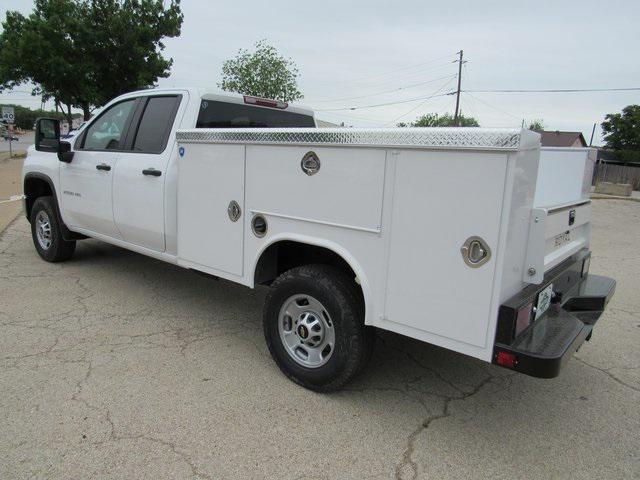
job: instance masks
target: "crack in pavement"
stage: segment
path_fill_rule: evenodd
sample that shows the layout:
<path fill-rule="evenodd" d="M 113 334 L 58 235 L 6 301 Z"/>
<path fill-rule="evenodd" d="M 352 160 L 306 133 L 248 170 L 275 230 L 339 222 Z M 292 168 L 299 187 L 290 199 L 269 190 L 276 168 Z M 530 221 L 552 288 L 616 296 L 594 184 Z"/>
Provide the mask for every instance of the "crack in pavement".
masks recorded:
<path fill-rule="evenodd" d="M 108 440 L 115 442 L 129 440 L 139 440 L 146 441 L 167 447 L 177 456 L 182 459 L 185 464 L 189 467 L 194 477 L 206 480 L 213 480 L 214 477 L 202 472 L 186 453 L 180 451 L 176 443 L 165 440 L 144 435 L 120 436 L 114 436 Z"/>
<path fill-rule="evenodd" d="M 84 359 L 79 359 L 68 363 L 82 363 L 86 365 L 87 369 L 85 375 L 76 382 L 76 390 L 71 399 L 84 405 L 90 410 L 94 411 L 103 416 L 109 427 L 109 435 L 105 440 L 93 441 L 90 443 L 98 448 L 108 442 L 116 442 L 128 440 L 141 440 L 150 442 L 167 447 L 187 465 L 191 471 L 194 478 L 200 478 L 206 480 L 213 480 L 213 477 L 201 472 L 197 465 L 192 461 L 188 454 L 181 451 L 176 443 L 159 438 L 152 437 L 147 434 L 133 435 L 118 435 L 116 432 L 116 425 L 112 418 L 110 409 L 106 406 L 96 406 L 81 396 L 85 385 L 90 379 L 93 373 L 93 361 Z"/>
<path fill-rule="evenodd" d="M 602 373 L 603 373 L 617 383 L 621 385 L 637 392 L 640 392 L 640 387 L 633 386 L 618 378 L 613 374 L 609 371 L 618 368 L 615 367 L 608 369 L 601 368 L 587 362 L 581 358 L 575 355 L 575 359 L 585 365 Z M 621 367 L 621 369 L 632 370 L 638 367 L 626 368 Z"/>
<path fill-rule="evenodd" d="M 450 406 L 453 401 L 464 401 L 476 394 L 485 386 L 494 380 L 499 379 L 505 381 L 510 380 L 504 387 L 509 389 L 511 377 L 517 374 L 515 372 L 499 375 L 488 374 L 484 379 L 475 385 L 465 384 L 469 389 L 458 385 L 444 376 L 438 369 L 424 363 L 410 352 L 390 344 L 384 338 L 377 336 L 384 349 L 392 350 L 400 354 L 425 372 L 406 381 L 397 387 L 378 387 L 374 386 L 354 387 L 348 387 L 346 391 L 375 391 L 399 393 L 418 403 L 427 411 L 433 406 L 433 402 L 429 402 L 423 397 L 427 395 L 442 400 L 442 407 L 439 412 L 429 415 L 423 419 L 419 426 L 409 434 L 400 462 L 395 466 L 395 476 L 396 480 L 418 479 L 418 464 L 412 459 L 415 451 L 415 444 L 420 435 L 430 427 L 434 421 L 451 416 Z M 416 389 L 412 387 L 429 375 L 432 376 L 452 389 L 457 394 L 451 395 L 430 390 Z M 392 355 L 385 355 L 387 359 Z"/>
<path fill-rule="evenodd" d="M 428 416 L 422 422 L 408 437 L 407 446 L 403 454 L 401 462 L 395 467 L 395 479 L 402 480 L 409 478 L 413 480 L 418 478 L 418 468 L 417 464 L 412 457 L 415 450 L 415 443 L 422 432 L 427 430 L 434 421 L 449 417 L 451 414 L 449 408 L 450 404 L 454 401 L 463 401 L 476 394 L 486 385 L 497 377 L 489 374 L 487 377 L 474 387 L 472 391 L 464 393 L 459 396 L 450 396 L 444 400 L 442 412 Z M 405 477 L 404 472 L 408 466 L 411 472 L 410 477 Z"/>
<path fill-rule="evenodd" d="M 176 376 L 192 367 L 211 346 L 227 349 L 241 344 L 243 354 L 269 356 L 263 342 L 245 335 L 247 308 L 259 304 L 260 297 L 247 295 L 244 307 L 237 306 L 226 285 L 209 292 L 209 286 L 174 273 L 173 267 L 159 268 L 155 262 L 133 264 L 133 258 L 110 251 L 97 254 L 92 246 L 90 252 L 101 261 L 91 264 L 87 253 L 79 262 L 66 265 L 33 264 L 37 257 L 22 244 L 29 231 L 21 226 L 3 238 L 0 248 L 0 284 L 15 293 L 36 282 L 45 294 L 34 300 L 6 295 L 5 312 L 0 311 L 0 325 L 4 326 L 9 344 L 12 332 L 22 343 L 8 351 L 0 369 L 11 363 L 24 371 L 12 372 L 16 379 L 44 368 L 62 376 L 60 402 L 68 421 L 63 439 L 68 447 L 79 432 L 88 434 L 82 445 L 72 445 L 74 455 L 93 455 L 98 463 L 108 455 L 123 455 L 118 461 L 127 462 L 136 456 L 149 455 L 165 459 L 165 464 L 186 476 L 205 480 L 217 475 L 228 459 L 211 460 L 208 432 L 197 432 L 203 437 L 194 437 L 191 425 L 170 423 L 163 427 L 145 418 L 130 420 L 131 405 L 143 411 L 146 399 L 142 394 L 130 405 L 127 399 L 110 396 L 113 385 L 104 383 L 122 373 L 128 367 L 147 358 L 181 362 L 170 372 Z M 330 478 L 345 476 L 363 477 L 362 463 L 370 456 L 379 462 L 366 476 L 407 480 L 422 477 L 429 469 L 438 467 L 435 457 L 439 443 L 448 439 L 449 426 L 472 414 L 481 416 L 494 391 L 509 390 L 514 378 L 504 370 L 476 361 L 461 360 L 463 366 L 456 365 L 438 349 L 424 352 L 410 341 L 406 349 L 394 336 L 384 334 L 390 345 L 382 339 L 383 348 L 375 353 L 366 381 L 349 385 L 344 392 L 385 392 L 389 394 L 346 393 L 347 399 L 335 396 L 342 407 L 354 408 L 353 421 L 341 416 L 337 432 L 351 421 L 357 426 L 375 423 L 375 418 L 366 418 L 371 411 L 381 415 L 382 406 L 376 397 L 375 408 L 362 415 L 357 403 L 372 396 L 393 398 L 398 404 L 378 427 L 391 429 L 394 447 L 384 452 L 355 444 L 353 433 L 343 438 L 336 434 L 330 440 L 361 451 L 350 452 L 354 470 L 341 469 L 339 474 L 319 473 Z M 247 398 L 242 410 L 225 410 L 227 418 L 262 416 L 253 435 L 271 435 L 280 425 L 268 418 L 277 415 L 265 407 L 267 394 L 282 402 L 282 392 L 260 389 L 266 398 Z M 612 380 L 635 391 L 635 375 L 632 357 L 624 367 L 600 368 L 579 358 L 580 362 L 609 376 Z M 252 468 L 251 461 L 268 461 L 248 449 L 255 445 L 247 442 L 233 446 L 245 455 L 236 459 L 234 450 L 224 450 L 239 473 L 241 468 Z M 631 325 L 622 313 L 634 316 L 635 301 L 626 296 L 628 304 L 618 303 L 609 310 L 620 315 L 625 326 Z M 62 295 L 66 304 L 57 304 L 53 314 L 46 314 L 43 307 L 48 295 Z M 316 396 L 292 388 L 293 396 L 320 402 Z M 40 420 L 25 415 L 17 420 L 32 425 Z M 635 398 L 632 391 L 618 389 L 626 400 Z M 619 451 L 628 463 L 633 447 Z M 196 401 L 218 401 L 222 392 Z M 597 378 L 597 374 L 583 369 L 577 373 Z M 16 395 L 29 395 L 28 385 Z M 562 442 L 561 432 L 549 441 Z M 479 476 L 487 465 L 476 464 Z M 162 352 L 147 353 L 146 349 L 167 349 Z M 86 424 L 73 417 L 85 414 Z M 210 384 L 196 384 L 206 392 Z M 24 464 L 11 465 L 18 473 Z M 599 357 L 596 364 L 611 365 Z M 635 433 L 621 424 L 625 434 Z M 132 375 L 132 381 L 142 382 L 138 376 Z M 175 396 L 179 400 L 193 391 Z M 223 361 L 230 357 L 216 353 Z M 155 406 L 146 413 L 156 414 Z M 258 319 L 249 325 L 259 327 Z M 134 295 L 144 289 L 148 294 Z M 44 378 L 50 372 L 40 370 Z M 63 455 L 56 462 L 66 462 Z M 14 413 L 7 407 L 6 416 Z"/>

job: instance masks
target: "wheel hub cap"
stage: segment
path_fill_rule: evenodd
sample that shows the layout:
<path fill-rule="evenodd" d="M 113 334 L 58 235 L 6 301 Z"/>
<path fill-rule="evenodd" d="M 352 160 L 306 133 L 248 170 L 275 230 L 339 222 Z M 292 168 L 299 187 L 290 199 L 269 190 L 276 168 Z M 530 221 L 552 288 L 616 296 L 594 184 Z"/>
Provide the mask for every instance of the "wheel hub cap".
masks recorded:
<path fill-rule="evenodd" d="M 47 250 L 51 246 L 52 240 L 51 224 L 48 215 L 45 211 L 39 211 L 36 217 L 36 223 L 35 228 L 36 232 L 36 236 L 39 244 L 42 249 Z"/>
<path fill-rule="evenodd" d="M 301 294 L 292 296 L 284 302 L 279 315 L 279 334 L 286 351 L 296 363 L 309 368 L 316 368 L 325 364 L 333 353 L 335 342 L 335 333 L 332 321 L 325 307 L 316 299 L 308 295 Z"/>

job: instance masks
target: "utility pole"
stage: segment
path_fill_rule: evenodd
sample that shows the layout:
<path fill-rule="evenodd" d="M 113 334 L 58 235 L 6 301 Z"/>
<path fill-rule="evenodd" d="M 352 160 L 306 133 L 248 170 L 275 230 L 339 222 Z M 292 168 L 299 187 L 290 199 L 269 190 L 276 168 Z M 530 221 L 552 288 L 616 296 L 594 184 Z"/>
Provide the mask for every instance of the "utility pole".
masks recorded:
<path fill-rule="evenodd" d="M 593 127 L 589 144 L 590 148 L 592 146 L 594 135 L 596 127 L 596 125 L 598 124 L 594 123 Z"/>
<path fill-rule="evenodd" d="M 461 73 L 463 62 L 463 50 L 459 50 L 459 58 L 458 63 L 459 63 L 457 84 L 456 101 L 455 111 L 454 118 L 454 124 L 459 127 L 459 108 L 461 88 Z"/>

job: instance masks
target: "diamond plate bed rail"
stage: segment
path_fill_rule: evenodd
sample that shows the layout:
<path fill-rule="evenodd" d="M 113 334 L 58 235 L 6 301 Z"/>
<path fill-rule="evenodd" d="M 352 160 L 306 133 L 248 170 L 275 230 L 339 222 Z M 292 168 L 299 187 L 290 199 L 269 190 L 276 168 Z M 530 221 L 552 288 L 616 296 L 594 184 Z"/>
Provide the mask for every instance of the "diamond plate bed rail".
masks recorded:
<path fill-rule="evenodd" d="M 521 139 L 521 131 L 517 129 L 451 128 L 403 128 L 381 129 L 337 128 L 327 129 L 321 128 L 251 129 L 194 129 L 177 131 L 177 140 L 182 143 L 230 143 L 253 144 L 301 144 L 355 146 L 367 146 L 429 148 L 450 148 L 515 150 L 519 147 Z"/>

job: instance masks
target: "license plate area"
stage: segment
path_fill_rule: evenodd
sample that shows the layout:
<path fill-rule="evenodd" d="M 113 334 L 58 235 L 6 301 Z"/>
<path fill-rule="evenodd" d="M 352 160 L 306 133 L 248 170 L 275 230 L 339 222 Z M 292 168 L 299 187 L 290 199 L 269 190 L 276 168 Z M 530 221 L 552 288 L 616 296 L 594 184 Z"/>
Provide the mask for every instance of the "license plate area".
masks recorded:
<path fill-rule="evenodd" d="M 553 297 L 553 284 L 549 284 L 546 288 L 539 293 L 537 298 L 535 316 L 535 321 L 539 318 L 547 311 L 551 304 L 551 301 Z"/>
<path fill-rule="evenodd" d="M 571 242 L 572 241 L 571 236 L 571 231 L 567 231 L 562 233 L 555 236 L 554 239 L 554 247 L 558 248 L 559 247 L 563 246 Z"/>

